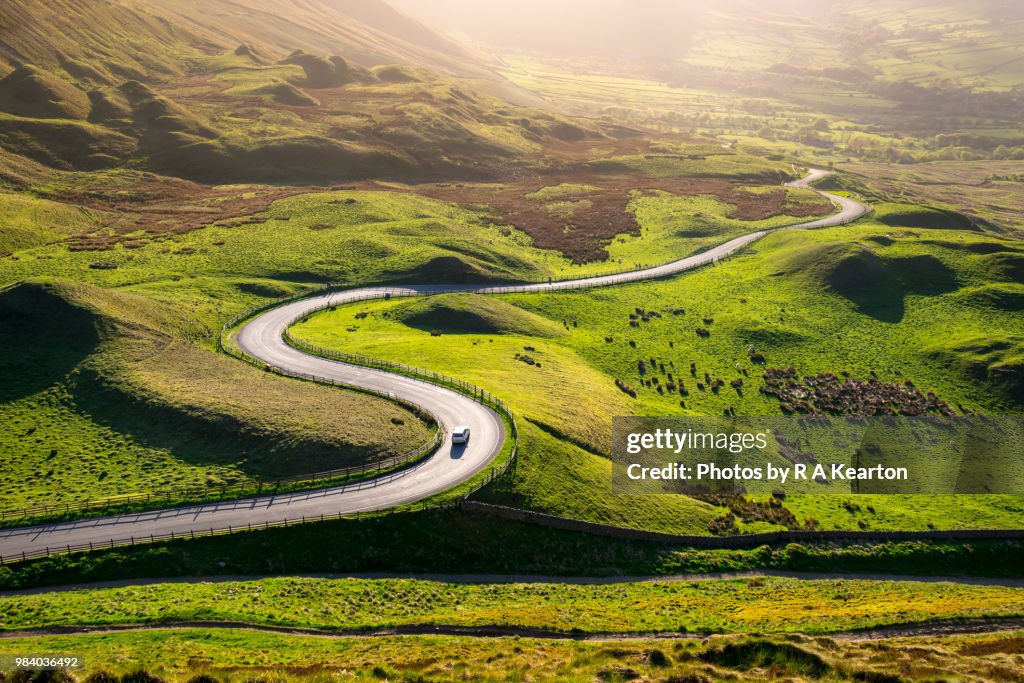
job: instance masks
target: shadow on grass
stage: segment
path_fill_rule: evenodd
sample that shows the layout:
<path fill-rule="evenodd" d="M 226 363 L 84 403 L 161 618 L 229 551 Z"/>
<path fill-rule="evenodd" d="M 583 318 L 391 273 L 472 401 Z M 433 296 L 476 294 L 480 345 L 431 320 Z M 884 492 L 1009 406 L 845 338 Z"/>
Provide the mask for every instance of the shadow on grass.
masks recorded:
<path fill-rule="evenodd" d="M 379 448 L 336 444 L 303 439 L 290 434 L 268 433 L 229 415 L 163 404 L 156 400 L 128 392 L 109 379 L 88 370 L 77 373 L 71 386 L 75 410 L 87 416 L 90 420 L 131 438 L 137 444 L 146 448 L 166 451 L 178 460 L 193 466 L 231 466 L 242 477 L 265 481 L 371 462 L 380 458 Z"/>
<path fill-rule="evenodd" d="M 63 380 L 96 349 L 100 341 L 94 318 L 88 311 L 69 305 L 55 297 L 41 297 L 36 286 L 20 285 L 0 293 L 0 402 L 10 402 L 38 393 Z"/>
<path fill-rule="evenodd" d="M 958 290 L 959 285 L 955 272 L 934 256 L 922 255 L 902 258 L 882 259 L 868 249 L 863 249 L 838 260 L 826 275 L 825 280 L 834 291 L 855 304 L 860 312 L 882 322 L 897 323 L 902 321 L 906 311 L 905 300 L 908 295 L 934 296 Z"/>

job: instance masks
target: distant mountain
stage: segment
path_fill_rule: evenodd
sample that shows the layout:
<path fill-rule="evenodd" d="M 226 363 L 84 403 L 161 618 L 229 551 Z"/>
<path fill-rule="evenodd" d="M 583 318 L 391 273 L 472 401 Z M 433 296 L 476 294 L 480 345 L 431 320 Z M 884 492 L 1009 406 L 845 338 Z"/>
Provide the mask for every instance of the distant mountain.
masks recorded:
<path fill-rule="evenodd" d="M 468 174 L 500 176 L 512 164 L 541 162 L 549 148 L 603 135 L 590 124 L 581 125 L 557 115 L 520 106 L 531 102 L 488 67 L 486 58 L 399 12 L 381 0 L 47 0 L 0 0 L 0 150 L 17 157 L 6 164 L 16 170 L 0 177 L 8 182 L 37 175 L 36 164 L 72 172 L 129 166 L 210 183 L 264 181 L 306 184 L 370 178 L 430 179 Z"/>
<path fill-rule="evenodd" d="M 210 53 L 233 49 L 242 43 L 255 44 L 281 58 L 296 49 L 339 55 L 366 66 L 400 63 L 442 70 L 451 74 L 481 76 L 488 72 L 478 55 L 395 10 L 380 0 L 46 0 L 4 0 L 0 23 L 0 60 L 12 67 L 26 61 L 41 66 L 63 65 L 99 81 L 179 74 L 186 70 L 191 51 Z"/>

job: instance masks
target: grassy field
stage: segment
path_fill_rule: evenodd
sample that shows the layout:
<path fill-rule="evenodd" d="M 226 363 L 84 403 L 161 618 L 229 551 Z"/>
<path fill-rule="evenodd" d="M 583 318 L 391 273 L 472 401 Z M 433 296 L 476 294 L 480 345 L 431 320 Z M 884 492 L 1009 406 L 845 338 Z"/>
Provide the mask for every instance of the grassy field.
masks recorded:
<path fill-rule="evenodd" d="M 483 211 L 416 195 L 407 185 L 376 191 L 297 192 L 263 186 L 205 187 L 137 172 L 116 171 L 93 174 L 56 173 L 34 187 L 40 196 L 71 196 L 107 207 L 100 212 L 19 193 L 6 206 L 12 255 L 0 261 L 0 285 L 32 279 L 39 284 L 4 291 L 5 305 L 22 323 L 4 332 L 12 348 L 22 349 L 3 365 L 8 390 L 0 410 L 15 428 L 0 438 L 12 458 L 2 484 L 10 507 L 73 502 L 168 488 L 229 485 L 332 468 L 407 452 L 427 439 L 425 426 L 405 411 L 362 396 L 272 378 L 208 351 L 223 321 L 250 305 L 332 280 L 540 279 L 620 267 L 603 261 L 577 267 L 559 252 L 535 248 L 526 233 L 491 221 Z M 691 251 L 732 234 L 797 218 L 785 216 L 750 221 L 727 218 L 737 208 L 709 196 L 679 197 L 638 195 L 627 209 L 636 214 L 642 233 L 617 239 L 609 250 L 649 262 L 671 257 L 676 250 Z M 789 190 L 779 210 L 803 212 L 808 193 Z M 53 324 L 54 310 L 87 310 L 74 326 Z M 716 513 L 701 504 L 682 513 L 699 526 Z M 767 189 L 762 186 L 743 188 L 741 198 Z M 372 443 L 371 434 L 390 434 L 385 444 Z M 685 223 L 685 237 L 670 229 L 675 222 Z M 23 378 L 29 366 L 37 375 L 30 381 Z M 608 521 L 624 521 L 625 508 Z"/>
<path fill-rule="evenodd" d="M 528 638 L 496 639 L 432 636 L 372 638 L 334 638 L 254 632 L 238 629 L 192 629 L 32 637 L 0 640 L 0 651 L 13 653 L 39 646 L 55 652 L 74 652 L 85 656 L 88 674 L 100 671 L 124 675 L 143 669 L 174 682 L 201 674 L 229 682 L 271 677 L 275 680 L 316 680 L 340 675 L 355 681 L 455 681 L 467 678 L 484 682 L 545 680 L 572 683 L 597 680 L 623 680 L 641 677 L 658 681 L 763 681 L 766 675 L 776 678 L 809 677 L 826 681 L 905 676 L 924 679 L 951 675 L 1009 682 L 1018 680 L 1015 671 L 1022 643 L 1020 634 L 1004 634 L 906 638 L 861 642 L 795 636 L 770 638 L 718 636 L 707 641 L 638 639 L 613 642 L 581 642 L 540 640 Z"/>
<path fill-rule="evenodd" d="M 8 596 L 0 608 L 0 619 L 7 631 L 42 629 L 54 626 L 152 625 L 202 622 L 309 628 L 334 632 L 359 631 L 418 624 L 519 627 L 588 633 L 629 632 L 795 632 L 814 634 L 941 619 L 1016 617 L 1024 615 L 1021 600 L 1023 589 L 991 586 L 850 580 L 824 581 L 769 578 L 667 582 L 653 581 L 582 585 L 559 583 L 468 583 L 403 579 L 340 579 L 278 578 L 253 581 L 154 585 Z"/>
<path fill-rule="evenodd" d="M 1021 163 L 1010 161 L 937 161 L 909 166 L 876 163 L 856 162 L 841 165 L 844 173 L 861 185 L 869 185 L 893 197 L 901 197 L 904 202 L 941 206 L 963 212 L 1021 235 L 1024 228 L 1021 213 L 1024 208 L 1021 197 Z"/>
<path fill-rule="evenodd" d="M 509 319 L 540 316 L 561 329 L 538 337 L 532 328 L 497 327 L 492 321 L 471 329 L 463 326 L 474 310 L 469 297 L 385 302 L 357 305 L 322 314 L 296 327 L 295 335 L 316 344 L 433 369 L 465 378 L 504 398 L 526 420 L 517 481 L 498 499 L 596 521 L 655 519 L 655 528 L 691 532 L 707 526 L 708 510 L 685 500 L 638 502 L 594 494 L 595 484 L 607 479 L 609 465 L 599 455 L 606 452 L 612 415 L 719 415 L 729 407 L 744 415 L 780 414 L 779 402 L 756 391 L 763 369 L 749 359 L 757 351 L 769 367 L 794 367 L 803 375 L 828 372 L 901 384 L 906 378 L 952 405 L 1001 415 L 1020 411 L 1020 386 L 1002 383 L 999 367 L 1016 368 L 1020 339 L 1014 271 L 1020 242 L 996 235 L 920 226 L 922 215 L 895 206 L 879 212 L 877 221 L 850 227 L 773 235 L 725 263 L 669 281 L 553 295 L 501 296 L 502 305 L 522 309 Z M 830 496 L 786 500 L 802 520 L 812 517 L 825 527 L 909 528 L 1018 525 L 1021 508 L 1018 498 L 991 496 L 964 505 L 954 499 L 889 496 L 866 501 L 878 512 L 851 514 Z M 704 374 L 727 382 L 743 377 L 746 390 L 708 391 Z M 637 390 L 636 399 L 618 390 L 616 378 Z M 638 358 L 657 367 L 638 375 Z M 698 326 L 710 329 L 707 338 L 694 333 Z M 937 216 L 924 212 L 925 225 Z"/>
<path fill-rule="evenodd" d="M 274 202 L 266 214 L 218 221 L 216 215 L 205 218 L 209 227 L 180 235 L 171 234 L 156 240 L 142 236 L 141 242 L 102 251 L 69 251 L 67 245 L 57 244 L 17 252 L 17 260 L 5 259 L 0 268 L 0 282 L 7 283 L 38 276 L 69 277 L 108 287 L 137 287 L 155 282 L 169 286 L 198 277 L 219 278 L 263 278 L 305 283 L 405 276 L 446 268 L 457 273 L 461 264 L 465 275 L 488 273 L 507 278 L 522 277 L 535 270 L 529 258 L 537 255 L 513 236 L 503 237 L 498 229 L 484 225 L 477 215 L 451 205 L 402 193 L 370 192 L 311 192 Z"/>
<path fill-rule="evenodd" d="M 920 541 L 881 543 L 791 544 L 732 550 L 701 549 L 609 539 L 448 510 L 398 514 L 376 519 L 342 520 L 217 537 L 48 558 L 0 567 L 0 588 L 10 589 L 138 578 L 342 574 L 365 572 L 525 575 L 588 576 L 649 576 L 757 570 L 864 573 L 922 576 L 955 575 L 1022 578 L 1024 546 L 1020 541 L 944 542 Z"/>

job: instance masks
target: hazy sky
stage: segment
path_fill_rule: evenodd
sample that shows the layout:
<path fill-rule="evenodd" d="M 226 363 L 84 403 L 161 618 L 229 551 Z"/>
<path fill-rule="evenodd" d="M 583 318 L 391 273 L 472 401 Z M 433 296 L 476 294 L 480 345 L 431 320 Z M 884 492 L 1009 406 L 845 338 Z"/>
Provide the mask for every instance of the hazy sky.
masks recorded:
<path fill-rule="evenodd" d="M 391 0 L 392 4 L 435 28 L 482 43 L 508 47 L 521 47 L 565 54 L 626 54 L 662 58 L 683 56 L 688 46 L 696 13 L 692 7 L 705 4 L 689 0 Z"/>

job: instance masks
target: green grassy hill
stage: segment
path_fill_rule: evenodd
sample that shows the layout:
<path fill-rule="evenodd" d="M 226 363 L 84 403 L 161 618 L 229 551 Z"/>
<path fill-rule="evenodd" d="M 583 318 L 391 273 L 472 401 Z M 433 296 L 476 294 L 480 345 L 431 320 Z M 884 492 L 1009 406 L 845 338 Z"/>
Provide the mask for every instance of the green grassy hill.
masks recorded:
<path fill-rule="evenodd" d="M 596 584 L 548 583 L 466 583 L 404 579 L 353 579 L 279 578 L 262 580 L 207 583 L 172 583 L 10 596 L 0 610 L 5 630 L 20 631 L 57 626 L 150 625 L 203 622 L 303 628 L 339 633 L 421 624 L 461 626 L 531 627 L 554 631 L 588 633 L 644 632 L 787 633 L 816 634 L 930 620 L 979 617 L 1020 616 L 1021 589 L 1001 586 L 914 583 L 894 581 L 826 580 L 811 581 L 789 578 L 739 579 L 666 582 L 650 581 Z M 318 610 L 291 610 L 298 595 L 321 606 Z M 859 605 L 846 612 L 834 609 L 837 599 Z M 792 610 L 801 610 L 801 619 L 793 619 Z"/>
<path fill-rule="evenodd" d="M 6 50 L 0 59 L 0 146 L 16 154 L 59 169 L 90 170 L 127 165 L 213 183 L 256 181 L 310 183 L 381 177 L 412 179 L 471 172 L 496 174 L 505 163 L 522 163 L 527 152 L 541 161 L 544 147 L 561 142 L 565 135 L 603 137 L 595 126 L 575 124 L 553 114 L 522 108 L 480 93 L 478 88 L 511 91 L 485 64 L 487 58 L 450 41 L 376 0 L 353 3 L 248 1 L 244 3 L 142 2 L 127 4 L 61 1 L 44 6 L 16 0 L 7 7 L 9 20 L 0 30 Z"/>
<path fill-rule="evenodd" d="M 377 0 L 342 2 L 331 0 L 271 2 L 264 0 L 244 0 L 240 3 L 181 0 L 166 2 L 101 3 L 92 1 L 62 0 L 42 5 L 25 0 L 13 0 L 5 6 L 7 21 L 0 34 L 8 49 L 0 61 L 27 61 L 50 67 L 59 66 L 72 74 L 98 83 L 179 75 L 186 71 L 185 60 L 203 52 L 231 50 L 244 43 L 257 45 L 281 57 L 299 46 L 318 51 L 340 51 L 345 57 L 372 64 L 404 62 L 480 75 L 486 71 L 474 63 L 478 56 Z"/>
<path fill-rule="evenodd" d="M 203 348 L 212 332 L 182 299 L 176 305 L 66 280 L 35 280 L 0 291 L 0 339 L 6 351 L 0 366 L 0 414 L 8 427 L 0 439 L 4 470 L 0 483 L 7 509 L 29 504 L 53 504 L 182 487 L 243 483 L 348 466 L 404 453 L 430 440 L 431 432 L 415 415 L 390 403 L 360 394 L 280 379 Z"/>
<path fill-rule="evenodd" d="M 693 533 L 703 531 L 722 511 L 681 497 L 624 499 L 606 493 L 611 466 L 605 458 L 612 415 L 719 415 L 730 409 L 741 415 L 782 414 L 779 400 L 759 392 L 765 367 L 793 367 L 803 376 L 827 373 L 903 385 L 906 381 L 957 408 L 999 414 L 1020 412 L 1022 379 L 1015 265 L 1020 243 L 996 235 L 943 228 L 895 228 L 871 220 L 852 227 L 777 233 L 724 263 L 669 281 L 570 293 L 500 297 L 501 305 L 522 308 L 515 316 L 537 316 L 562 327 L 560 336 L 538 335 L 525 329 L 471 329 L 460 323 L 481 316 L 497 302 L 470 301 L 471 311 L 428 301 L 378 303 L 341 308 L 297 326 L 295 334 L 316 344 L 420 366 L 468 379 L 506 400 L 524 421 L 521 461 L 513 482 L 489 493 L 493 500 L 586 519 Z M 1015 526 L 1022 507 L 1018 498 L 993 496 L 965 502 L 950 497 L 876 496 L 853 512 L 843 509 L 841 496 L 789 496 L 785 503 L 802 523 L 811 518 L 828 528 L 898 528 Z M 430 327 L 452 332 L 433 337 L 422 325 L 408 325 L 401 307 L 426 308 L 450 316 L 450 321 L 432 320 Z M 748 529 L 769 528 L 778 522 L 755 514 L 744 520 Z M 631 397 L 617 382 L 637 393 Z M 742 389 L 729 386 L 739 378 Z"/>

